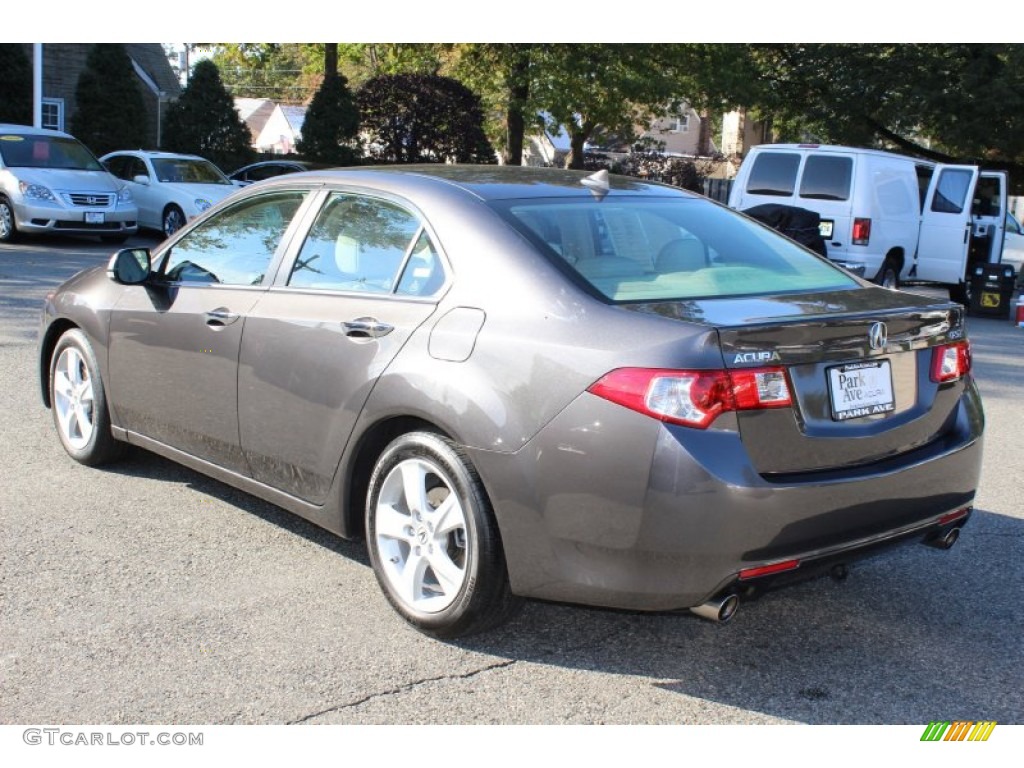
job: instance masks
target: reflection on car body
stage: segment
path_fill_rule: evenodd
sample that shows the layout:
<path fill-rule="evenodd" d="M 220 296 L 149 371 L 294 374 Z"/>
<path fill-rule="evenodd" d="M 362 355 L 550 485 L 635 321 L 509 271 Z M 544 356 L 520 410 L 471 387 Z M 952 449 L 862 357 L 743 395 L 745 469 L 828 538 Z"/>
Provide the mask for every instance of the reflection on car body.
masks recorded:
<path fill-rule="evenodd" d="M 710 619 L 729 619 L 743 596 L 846 563 L 902 540 L 950 547 L 970 515 L 980 469 L 983 413 L 972 377 L 962 306 L 871 286 L 759 224 L 697 196 L 656 184 L 549 170 L 436 166 L 294 174 L 249 187 L 154 250 L 122 250 L 107 268 L 74 277 L 47 301 L 40 350 L 41 384 L 59 436 L 71 456 L 90 465 L 112 460 L 126 442 L 150 449 L 280 505 L 344 537 L 365 536 L 377 580 L 396 611 L 425 633 L 447 638 L 482 631 L 509 619 L 523 596 L 641 610 L 689 609 Z"/>

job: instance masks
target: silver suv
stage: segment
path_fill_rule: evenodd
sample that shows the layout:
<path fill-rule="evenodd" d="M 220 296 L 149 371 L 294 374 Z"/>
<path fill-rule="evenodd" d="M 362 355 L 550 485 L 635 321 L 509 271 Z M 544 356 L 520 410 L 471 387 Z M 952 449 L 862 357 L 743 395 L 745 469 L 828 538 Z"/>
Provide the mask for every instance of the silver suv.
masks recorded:
<path fill-rule="evenodd" d="M 137 231 L 138 212 L 129 190 L 106 170 L 86 147 L 73 137 L 63 132 L 20 125 L 0 124 L 0 242 L 11 242 L 20 233 L 49 233 L 96 234 L 105 241 L 120 242 Z"/>

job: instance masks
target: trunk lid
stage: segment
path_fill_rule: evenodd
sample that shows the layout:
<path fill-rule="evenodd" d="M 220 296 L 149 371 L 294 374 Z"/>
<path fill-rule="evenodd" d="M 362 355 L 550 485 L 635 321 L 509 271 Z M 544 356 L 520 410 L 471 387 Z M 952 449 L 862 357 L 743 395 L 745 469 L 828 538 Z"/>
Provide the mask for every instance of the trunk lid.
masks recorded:
<path fill-rule="evenodd" d="M 785 367 L 794 405 L 789 408 L 737 412 L 738 428 L 754 465 L 763 476 L 787 476 L 849 468 L 878 461 L 922 447 L 951 428 L 964 380 L 938 385 L 930 379 L 933 347 L 964 340 L 963 309 L 960 305 L 878 288 L 757 298 L 716 299 L 646 305 L 635 309 L 716 327 L 725 368 Z"/>

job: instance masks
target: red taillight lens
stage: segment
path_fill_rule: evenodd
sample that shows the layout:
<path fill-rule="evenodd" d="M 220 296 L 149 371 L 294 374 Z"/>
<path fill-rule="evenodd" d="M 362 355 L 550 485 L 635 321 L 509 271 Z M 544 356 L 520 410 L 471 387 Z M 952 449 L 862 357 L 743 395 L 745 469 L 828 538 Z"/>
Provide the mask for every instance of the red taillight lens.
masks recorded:
<path fill-rule="evenodd" d="M 739 572 L 739 580 L 746 580 L 765 576 L 788 571 L 798 568 L 800 564 L 800 560 L 794 559 L 769 565 L 744 569 Z"/>
<path fill-rule="evenodd" d="M 871 229 L 871 218 L 855 218 L 853 223 L 852 236 L 852 244 L 857 245 L 868 245 L 870 239 Z"/>
<path fill-rule="evenodd" d="M 943 383 L 958 380 L 971 372 L 971 355 L 969 341 L 963 341 L 952 344 L 944 345 L 933 348 L 931 371 L 931 381 L 938 383 Z"/>
<path fill-rule="evenodd" d="M 611 372 L 590 387 L 588 391 L 607 400 L 663 421 L 703 429 L 710 425 L 718 415 L 726 411 L 749 410 L 791 406 L 792 400 L 784 368 L 767 368 L 733 371 L 693 371 L 666 369 L 623 368 Z"/>

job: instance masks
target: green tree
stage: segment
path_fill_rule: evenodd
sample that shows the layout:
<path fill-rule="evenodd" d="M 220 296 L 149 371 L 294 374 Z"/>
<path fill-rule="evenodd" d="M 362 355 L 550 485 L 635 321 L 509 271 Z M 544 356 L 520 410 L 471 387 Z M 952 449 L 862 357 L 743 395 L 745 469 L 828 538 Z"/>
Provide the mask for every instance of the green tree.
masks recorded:
<path fill-rule="evenodd" d="M 378 76 L 367 82 L 358 92 L 357 99 L 363 131 L 367 134 L 367 151 L 377 161 L 393 163 L 440 162 L 481 163 L 496 163 L 496 157 L 483 129 L 484 117 L 479 97 L 457 80 L 439 75 L 401 74 Z"/>
<path fill-rule="evenodd" d="M 76 110 L 71 121 L 71 132 L 98 156 L 116 150 L 143 148 L 147 143 L 147 114 L 132 63 L 122 44 L 94 44 L 90 49 L 76 87 Z"/>
<path fill-rule="evenodd" d="M 229 170 L 249 162 L 256 155 L 251 146 L 251 136 L 248 128 L 235 109 L 232 98 L 222 84 L 217 67 L 212 61 L 202 60 L 195 65 L 186 88 L 177 101 L 168 108 L 165 120 L 164 143 L 170 151 L 200 155 Z"/>
<path fill-rule="evenodd" d="M 297 150 L 309 160 L 338 165 L 351 165 L 357 161 L 358 153 L 353 146 L 359 130 L 359 113 L 345 77 L 337 72 L 337 44 L 327 44 L 324 51 L 325 73 L 323 82 L 310 103 L 302 128 L 302 136 L 298 143 Z"/>
<path fill-rule="evenodd" d="M 31 63 L 26 55 L 22 44 L 0 44 L 0 123 L 31 124 L 33 120 L 33 92 Z"/>

